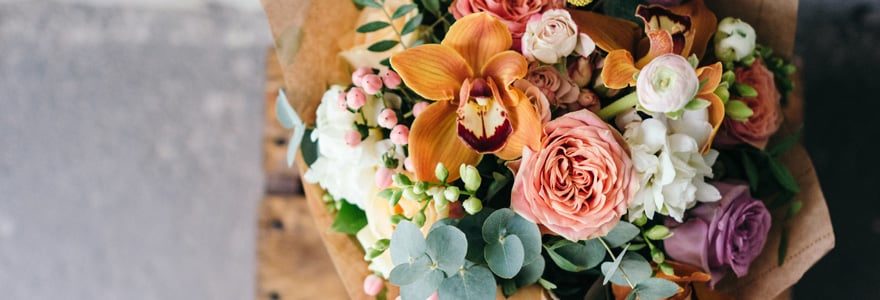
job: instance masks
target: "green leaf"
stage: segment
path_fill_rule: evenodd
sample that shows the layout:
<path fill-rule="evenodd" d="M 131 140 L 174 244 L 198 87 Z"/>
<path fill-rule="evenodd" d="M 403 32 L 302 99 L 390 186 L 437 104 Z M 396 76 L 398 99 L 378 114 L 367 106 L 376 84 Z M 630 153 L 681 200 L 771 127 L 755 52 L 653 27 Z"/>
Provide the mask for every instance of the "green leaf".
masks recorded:
<path fill-rule="evenodd" d="M 516 235 L 509 235 L 499 242 L 487 244 L 484 250 L 486 260 L 492 272 L 502 278 L 509 279 L 514 277 L 521 269 L 523 264 L 524 252 L 521 240 Z"/>
<path fill-rule="evenodd" d="M 438 293 L 441 299 L 495 299 L 496 295 L 496 281 L 491 271 L 484 266 L 480 265 L 473 265 L 459 272 L 443 281 L 441 285 Z M 422 298 L 413 298 L 416 299 L 424 299 Z"/>
<path fill-rule="evenodd" d="M 423 19 L 423 15 L 421 14 L 417 14 L 417 15 L 405 23 L 404 27 L 402 28 L 400 33 L 401 35 L 405 35 L 411 33 L 416 30 L 419 25 L 421 25 L 421 23 Z"/>
<path fill-rule="evenodd" d="M 418 280 L 410 284 L 402 286 L 400 290 L 402 299 L 426 299 L 438 289 L 445 278 L 445 277 L 442 271 L 438 269 L 434 269 Z"/>
<path fill-rule="evenodd" d="M 726 115 L 737 121 L 744 122 L 748 120 L 754 113 L 750 107 L 744 102 L 739 100 L 731 100 L 726 103 L 725 107 Z"/>
<path fill-rule="evenodd" d="M 802 130 L 798 130 L 797 132 L 786 137 L 767 151 L 771 156 L 776 157 L 786 152 L 792 148 L 800 139 L 802 135 Z"/>
<path fill-rule="evenodd" d="M 635 285 L 651 277 L 652 271 L 650 263 L 642 256 L 634 252 L 628 252 L 623 255 L 616 260 L 618 268 L 614 269 L 614 263 L 608 262 L 602 264 L 601 269 L 603 274 L 611 274 L 611 276 L 606 275 L 606 281 L 609 280 L 614 283 L 620 285 L 628 285 L 627 280 L 623 278 L 624 272 L 631 283 Z"/>
<path fill-rule="evenodd" d="M 427 253 L 440 269 L 444 271 L 448 276 L 458 271 L 464 265 L 467 248 L 467 240 L 464 233 L 457 228 L 450 226 L 441 226 L 434 229 L 428 234 L 426 243 L 427 247 Z"/>
<path fill-rule="evenodd" d="M 789 241 L 788 234 L 789 236 L 789 231 L 787 226 L 783 226 L 780 238 L 780 244 L 779 242 L 777 257 L 778 265 L 781 266 L 784 264 L 785 258 L 787 254 L 788 243 Z"/>
<path fill-rule="evenodd" d="M 313 141 L 310 137 L 313 130 L 309 128 L 305 131 L 300 145 L 300 149 L 302 153 L 303 159 L 307 166 L 311 166 L 318 158 L 318 145 L 317 141 Z"/>
<path fill-rule="evenodd" d="M 540 230 L 537 225 L 516 214 L 508 221 L 507 227 L 507 233 L 515 235 L 521 240 L 524 251 L 524 263 L 528 264 L 541 257 L 541 250 L 542 246 Z"/>
<path fill-rule="evenodd" d="M 539 256 L 539 257 L 530 263 L 523 266 L 519 273 L 513 278 L 515 282 L 517 287 L 521 287 L 533 284 L 537 282 L 543 274 L 545 267 L 546 263 L 543 257 Z"/>
<path fill-rule="evenodd" d="M 603 261 L 606 253 L 600 241 L 596 239 L 589 240 L 575 243 L 567 240 L 560 240 L 550 247 L 546 247 L 548 253 L 551 259 L 558 266 L 564 270 L 571 272 L 580 272 L 593 268 Z"/>
<path fill-rule="evenodd" d="M 610 248 L 616 248 L 621 246 L 625 244 L 634 238 L 640 233 L 640 229 L 634 225 L 628 222 L 620 221 L 603 239 L 607 242 Z"/>
<path fill-rule="evenodd" d="M 770 169 L 773 175 L 777 180 L 782 187 L 789 191 L 793 193 L 798 193 L 800 190 L 796 180 L 785 166 L 774 158 L 770 158 L 768 161 Z"/>
<path fill-rule="evenodd" d="M 397 226 L 396 230 L 393 232 L 390 246 L 392 262 L 396 265 L 404 263 L 408 263 L 411 259 L 417 258 L 425 254 L 427 246 L 426 247 L 426 242 L 419 228 L 409 221 L 401 221 Z"/>
<path fill-rule="evenodd" d="M 431 271 L 431 261 L 429 257 L 424 254 L 410 263 L 409 262 L 396 265 L 391 271 L 389 275 L 389 281 L 396 285 L 401 286 L 410 284 L 419 280 Z"/>
<path fill-rule="evenodd" d="M 736 83 L 735 82 L 734 87 L 738 93 L 740 95 L 746 98 L 758 97 L 758 92 L 752 86 L 745 84 L 740 83 Z"/>
<path fill-rule="evenodd" d="M 678 292 L 679 286 L 676 284 L 668 280 L 659 278 L 649 278 L 637 284 L 633 292 L 637 294 L 639 300 L 655 300 L 664 299 L 673 296 Z"/>
<path fill-rule="evenodd" d="M 743 151 L 741 153 L 743 165 L 750 188 L 752 192 L 757 191 L 760 177 L 759 172 L 755 163 L 748 152 Z"/>
<path fill-rule="evenodd" d="M 341 201 L 341 206 L 337 214 L 331 227 L 335 231 L 348 234 L 355 234 L 368 224 L 367 223 L 365 212 L 356 206 L 345 201 Z"/>
<path fill-rule="evenodd" d="M 391 25 L 390 24 L 386 22 L 380 21 L 374 21 L 362 25 L 357 28 L 356 31 L 360 33 L 367 33 L 376 31 L 387 27 Z"/>
<path fill-rule="evenodd" d="M 398 7 L 392 15 L 391 19 L 397 19 L 404 16 L 405 15 L 409 12 L 416 8 L 416 4 L 409 4 Z"/>
<path fill-rule="evenodd" d="M 368 50 L 372 52 L 383 52 L 388 50 L 392 48 L 398 44 L 399 42 L 395 40 L 383 40 L 373 44 L 368 47 Z"/>
<path fill-rule="evenodd" d="M 482 235 L 484 240 L 489 244 L 498 243 L 500 239 L 507 235 L 507 228 L 509 221 L 517 214 L 508 208 L 503 208 L 491 213 L 484 223 L 482 229 Z"/>
<path fill-rule="evenodd" d="M 353 0 L 355 3 L 356 4 L 366 7 L 370 7 L 377 8 L 381 9 L 382 7 L 383 6 L 374 0 Z"/>
<path fill-rule="evenodd" d="M 382 65 L 390 68 L 391 67 L 390 64 L 390 58 L 386 58 L 382 60 L 379 63 Z"/>
<path fill-rule="evenodd" d="M 697 110 L 704 109 L 710 106 L 711 104 L 712 103 L 707 100 L 702 99 L 698 98 L 693 99 L 693 100 L 686 104 L 685 109 L 688 110 Z"/>
<path fill-rule="evenodd" d="M 423 0 L 422 3 L 428 11 L 432 13 L 436 16 L 441 16 L 440 11 L 440 7 L 439 0 Z"/>
<path fill-rule="evenodd" d="M 638 5 L 644 2 L 640 0 L 616 0 L 614 1 L 607 1 L 603 2 L 605 14 L 613 17 L 625 19 L 640 24 L 643 22 L 635 16 L 635 12 Z"/>

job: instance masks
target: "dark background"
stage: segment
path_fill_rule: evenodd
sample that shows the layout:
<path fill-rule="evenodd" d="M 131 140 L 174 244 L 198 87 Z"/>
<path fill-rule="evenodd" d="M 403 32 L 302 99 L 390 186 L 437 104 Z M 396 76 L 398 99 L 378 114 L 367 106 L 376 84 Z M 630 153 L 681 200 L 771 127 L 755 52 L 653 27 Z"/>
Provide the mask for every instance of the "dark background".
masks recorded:
<path fill-rule="evenodd" d="M 796 52 L 803 60 L 805 99 L 805 145 L 812 157 L 830 210 L 836 236 L 836 247 L 806 274 L 795 288 L 794 299 L 880 299 L 880 199 L 877 189 L 880 184 L 880 158 L 870 146 L 877 145 L 879 137 L 876 112 L 880 107 L 880 18 L 880 1 L 832 0 L 800 0 Z"/>

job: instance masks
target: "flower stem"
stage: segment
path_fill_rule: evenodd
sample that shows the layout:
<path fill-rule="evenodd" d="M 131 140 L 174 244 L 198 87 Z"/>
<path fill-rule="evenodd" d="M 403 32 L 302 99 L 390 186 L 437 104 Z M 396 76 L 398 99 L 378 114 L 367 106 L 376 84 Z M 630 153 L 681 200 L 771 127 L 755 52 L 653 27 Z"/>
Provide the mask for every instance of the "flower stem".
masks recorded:
<path fill-rule="evenodd" d="M 627 110 L 635 107 L 638 101 L 637 93 L 635 91 L 617 100 L 611 104 L 601 109 L 598 114 L 602 119 L 607 120 L 613 118 Z"/>
<path fill-rule="evenodd" d="M 605 241 L 601 238 L 598 238 L 606 250 L 609 255 L 611 256 L 612 260 L 617 260 L 617 259 L 612 251 Z M 618 270 L 622 273 L 623 277 L 627 283 L 630 287 L 630 288 L 634 289 L 635 287 L 630 280 L 628 276 L 625 271 L 621 268 L 618 267 Z"/>
<path fill-rule="evenodd" d="M 390 27 L 392 28 L 397 35 L 399 39 L 400 45 L 404 48 L 402 49 L 406 49 L 408 48 L 403 39 L 401 32 L 398 30 L 394 24 L 394 20 L 391 15 L 387 11 L 383 1 L 382 7 L 382 11 L 388 19 Z"/>

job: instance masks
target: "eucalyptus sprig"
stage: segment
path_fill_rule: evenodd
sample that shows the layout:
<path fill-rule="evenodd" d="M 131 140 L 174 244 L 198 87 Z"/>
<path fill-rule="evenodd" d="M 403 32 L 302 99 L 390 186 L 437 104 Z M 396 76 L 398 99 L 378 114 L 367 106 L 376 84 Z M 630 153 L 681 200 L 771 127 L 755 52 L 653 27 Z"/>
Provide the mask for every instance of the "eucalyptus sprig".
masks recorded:
<path fill-rule="evenodd" d="M 376 31 L 390 27 L 396 34 L 398 40 L 381 40 L 369 46 L 368 50 L 374 52 L 384 52 L 400 44 L 405 49 L 412 46 L 418 42 L 408 45 L 404 41 L 403 36 L 415 32 L 417 28 L 421 25 L 423 18 L 423 14 L 418 13 L 406 22 L 403 27 L 399 28 L 394 25 L 394 20 L 405 17 L 409 13 L 414 10 L 418 11 L 418 7 L 414 4 L 408 4 L 397 7 L 394 12 L 389 12 L 385 5 L 385 0 L 353 0 L 356 5 L 373 8 L 381 10 L 386 17 L 388 21 L 375 21 L 364 24 L 358 27 L 356 31 L 360 33 L 367 33 Z"/>

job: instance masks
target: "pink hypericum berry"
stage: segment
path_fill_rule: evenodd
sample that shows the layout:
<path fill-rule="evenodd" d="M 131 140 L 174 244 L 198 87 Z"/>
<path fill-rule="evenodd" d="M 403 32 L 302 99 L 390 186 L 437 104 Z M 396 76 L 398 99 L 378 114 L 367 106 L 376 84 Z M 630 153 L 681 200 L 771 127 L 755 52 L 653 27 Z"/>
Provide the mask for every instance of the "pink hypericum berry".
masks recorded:
<path fill-rule="evenodd" d="M 384 284 L 382 279 L 376 275 L 372 274 L 364 279 L 363 287 L 364 293 L 370 296 L 375 296 L 380 293 L 382 289 Z"/>
<path fill-rule="evenodd" d="M 354 85 L 359 87 L 362 86 L 362 80 L 364 76 L 370 74 L 374 74 L 372 69 L 368 67 L 362 67 L 357 69 L 352 73 L 352 75 L 351 80 Z"/>
<path fill-rule="evenodd" d="M 357 87 L 354 87 L 347 92 L 346 97 L 346 102 L 348 107 L 354 110 L 358 110 L 366 104 L 366 96 L 361 88 Z"/>
<path fill-rule="evenodd" d="M 404 166 L 405 170 L 412 172 L 414 172 L 414 165 L 412 160 L 411 157 L 407 157 L 404 161 Z"/>
<path fill-rule="evenodd" d="M 413 106 L 413 114 L 416 118 L 417 117 L 428 107 L 429 103 L 427 102 L 419 102 Z"/>
<path fill-rule="evenodd" d="M 384 189 L 390 187 L 392 183 L 392 177 L 395 172 L 391 169 L 385 168 L 383 167 L 378 169 L 375 175 L 375 182 L 376 186 L 380 189 Z"/>
<path fill-rule="evenodd" d="M 345 141 L 347 145 L 351 147 L 355 147 L 359 145 L 361 141 L 361 134 L 356 130 L 351 130 L 345 134 Z"/>
<path fill-rule="evenodd" d="M 366 93 L 370 95 L 374 95 L 380 91 L 383 85 L 382 79 L 377 75 L 373 74 L 369 74 L 364 76 L 361 82 L 363 88 Z"/>
<path fill-rule="evenodd" d="M 409 132 L 409 128 L 404 125 L 400 124 L 395 126 L 392 130 L 390 135 L 390 139 L 394 144 L 399 145 L 407 145 L 408 143 Z"/>
<path fill-rule="evenodd" d="M 380 73 L 380 75 L 386 87 L 390 89 L 395 89 L 400 85 L 402 81 L 399 75 L 395 72 L 389 69 L 386 69 Z"/>
<path fill-rule="evenodd" d="M 379 116 L 377 121 L 378 125 L 384 128 L 390 129 L 395 126 L 398 122 L 397 116 L 394 110 L 386 108 L 380 112 Z"/>
<path fill-rule="evenodd" d="M 430 295 L 427 300 L 439 300 L 439 297 L 438 292 L 435 291 L 435 292 Z"/>

